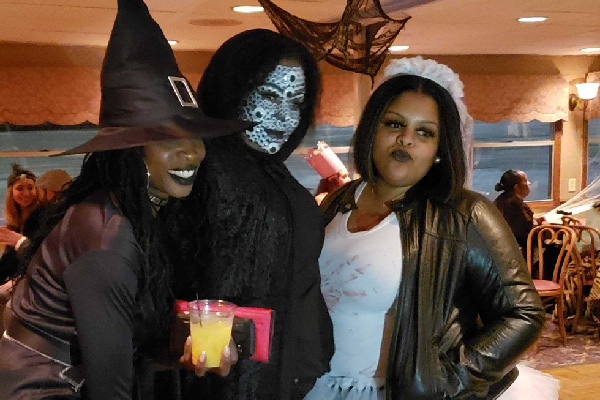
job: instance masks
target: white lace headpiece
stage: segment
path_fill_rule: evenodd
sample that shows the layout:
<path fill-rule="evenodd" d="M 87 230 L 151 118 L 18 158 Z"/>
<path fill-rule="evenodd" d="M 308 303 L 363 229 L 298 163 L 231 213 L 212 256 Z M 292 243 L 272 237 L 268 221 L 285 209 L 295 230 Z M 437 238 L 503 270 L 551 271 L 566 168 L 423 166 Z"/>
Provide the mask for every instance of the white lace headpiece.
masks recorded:
<path fill-rule="evenodd" d="M 466 105 L 463 100 L 464 96 L 463 90 L 464 86 L 458 75 L 446 65 L 442 64 L 430 59 L 424 59 L 420 56 L 407 58 L 397 59 L 392 59 L 376 81 L 376 87 L 391 78 L 403 74 L 420 76 L 432 80 L 448 91 L 455 102 L 458 110 L 461 122 L 461 129 L 465 150 L 469 155 L 473 132 L 473 118 L 468 114 Z"/>

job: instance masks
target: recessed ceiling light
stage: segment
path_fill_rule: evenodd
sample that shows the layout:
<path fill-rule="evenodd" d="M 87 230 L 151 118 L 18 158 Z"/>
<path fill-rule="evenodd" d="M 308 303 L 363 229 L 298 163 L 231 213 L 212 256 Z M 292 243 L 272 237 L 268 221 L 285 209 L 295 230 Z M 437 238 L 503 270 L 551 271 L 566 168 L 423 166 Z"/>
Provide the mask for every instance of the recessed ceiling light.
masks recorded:
<path fill-rule="evenodd" d="M 539 17 L 523 17 L 518 19 L 519 22 L 526 23 L 532 23 L 543 22 L 547 20 L 549 18 L 545 17 L 541 17 L 537 16 Z"/>
<path fill-rule="evenodd" d="M 168 40 L 169 45 L 173 46 L 178 44 L 178 41 L 176 40 Z"/>
<path fill-rule="evenodd" d="M 579 50 L 582 52 L 600 52 L 600 47 L 592 47 L 588 48 L 583 48 Z"/>
<path fill-rule="evenodd" d="M 263 12 L 263 7 L 259 6 L 235 6 L 231 9 L 236 12 L 241 13 L 256 13 Z"/>
<path fill-rule="evenodd" d="M 389 47 L 389 51 L 393 52 L 397 52 L 404 51 L 410 48 L 406 45 L 394 45 L 396 46 L 391 46 Z"/>
<path fill-rule="evenodd" d="M 212 27 L 235 26 L 242 24 L 241 20 L 226 18 L 202 18 L 198 19 L 189 20 L 189 24 L 196 26 Z"/>

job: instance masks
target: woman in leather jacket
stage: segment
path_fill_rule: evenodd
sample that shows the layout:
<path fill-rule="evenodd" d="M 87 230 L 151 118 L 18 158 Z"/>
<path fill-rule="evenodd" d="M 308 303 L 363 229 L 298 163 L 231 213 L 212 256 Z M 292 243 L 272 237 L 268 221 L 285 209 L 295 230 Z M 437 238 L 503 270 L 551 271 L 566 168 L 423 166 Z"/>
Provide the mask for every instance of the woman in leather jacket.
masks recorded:
<path fill-rule="evenodd" d="M 512 233 L 494 205 L 478 194 L 463 188 L 466 168 L 461 132 L 468 115 L 461 100 L 462 84 L 449 68 L 431 61 L 417 58 L 393 61 L 386 72 L 395 74 L 379 86 L 368 101 L 353 140 L 355 165 L 362 178 L 351 182 L 327 197 L 321 205 L 327 226 L 324 246 L 320 259 L 322 290 L 333 321 L 336 350 L 331 362 L 331 371 L 321 377 L 304 400 L 395 399 L 519 399 L 511 385 L 519 374 L 516 366 L 520 355 L 539 337 L 544 319 L 544 312 Z M 558 398 L 556 380 L 532 369 L 519 367 L 534 399 L 537 385 L 551 387 L 557 393 L 540 398 Z"/>

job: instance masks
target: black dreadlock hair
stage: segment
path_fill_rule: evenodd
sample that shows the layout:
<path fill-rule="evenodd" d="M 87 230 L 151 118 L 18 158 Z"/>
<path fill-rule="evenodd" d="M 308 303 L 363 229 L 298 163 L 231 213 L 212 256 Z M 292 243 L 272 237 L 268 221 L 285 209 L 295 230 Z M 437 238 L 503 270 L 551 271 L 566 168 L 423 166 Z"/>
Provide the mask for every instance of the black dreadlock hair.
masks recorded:
<path fill-rule="evenodd" d="M 155 312 L 145 323 L 149 323 L 156 327 L 157 335 L 164 335 L 168 329 L 172 315 L 173 299 L 171 288 L 171 265 L 165 256 L 161 238 L 161 230 L 156 226 L 157 222 L 154 218 L 147 190 L 148 181 L 146 168 L 143 159 L 143 148 L 138 148 L 97 152 L 88 154 L 84 159 L 80 175 L 73 180 L 69 187 L 56 197 L 41 218 L 41 226 L 28 247 L 17 276 L 22 276 L 32 258 L 44 239 L 54 227 L 63 218 L 69 207 L 82 201 L 99 189 L 104 188 L 113 194 L 122 213 L 131 223 L 134 235 L 141 248 L 145 261 L 138 270 L 138 289 L 137 300 L 144 294 L 150 293 Z"/>

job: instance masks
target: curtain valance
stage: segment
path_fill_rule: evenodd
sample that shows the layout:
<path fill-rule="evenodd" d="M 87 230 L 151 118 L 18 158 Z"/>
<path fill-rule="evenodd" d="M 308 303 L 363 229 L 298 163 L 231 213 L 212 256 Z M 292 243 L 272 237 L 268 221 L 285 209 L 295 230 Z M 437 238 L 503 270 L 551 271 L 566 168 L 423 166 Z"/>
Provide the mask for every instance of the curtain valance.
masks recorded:
<path fill-rule="evenodd" d="M 0 123 L 8 123 L 16 125 L 35 125 L 42 124 L 47 122 L 60 125 L 77 125 L 85 122 L 98 123 L 98 119 L 100 104 L 100 69 L 88 67 L 1 67 L 0 72 Z M 185 74 L 194 88 L 198 84 L 201 73 Z"/>
<path fill-rule="evenodd" d="M 568 120 L 568 110 L 569 84 L 566 79 L 559 75 L 459 75 L 465 86 L 465 99 L 469 112 L 475 120 L 492 123 L 508 120 L 516 122 L 528 122 L 534 119 L 543 122 L 553 122 L 559 120 Z"/>
<path fill-rule="evenodd" d="M 327 124 L 341 127 L 355 124 L 354 117 L 354 105 L 356 101 L 354 78 L 352 73 L 343 73 L 341 74 L 324 74 L 322 77 L 322 91 L 321 91 L 318 105 L 315 111 L 315 125 Z"/>
<path fill-rule="evenodd" d="M 0 123 L 9 123 L 19 125 L 35 125 L 47 122 L 63 125 L 70 125 L 79 124 L 87 121 L 97 123 L 100 103 L 100 95 L 99 70 L 95 68 L 77 67 L 2 67 L 0 71 Z"/>
<path fill-rule="evenodd" d="M 0 122 L 21 125 L 35 125 L 47 122 L 64 125 L 80 124 L 87 121 L 97 123 L 100 104 L 100 69 L 84 67 L 1 67 L 0 72 Z M 559 75 L 545 76 L 461 75 L 465 88 L 466 103 L 472 116 L 477 120 L 487 122 L 498 122 L 505 119 L 517 122 L 525 122 L 535 119 L 545 122 L 567 119 L 569 86 L 567 81 Z M 348 73 L 323 74 L 323 87 L 315 117 L 315 123 L 339 126 L 353 125 L 358 117 L 354 115 L 357 92 L 352 74 Z M 588 102 L 588 118 L 600 117 L 600 98 Z M 196 86 L 201 74 L 197 73 L 186 74 L 192 86 Z M 600 73 L 589 74 L 588 81 L 600 78 Z"/>

